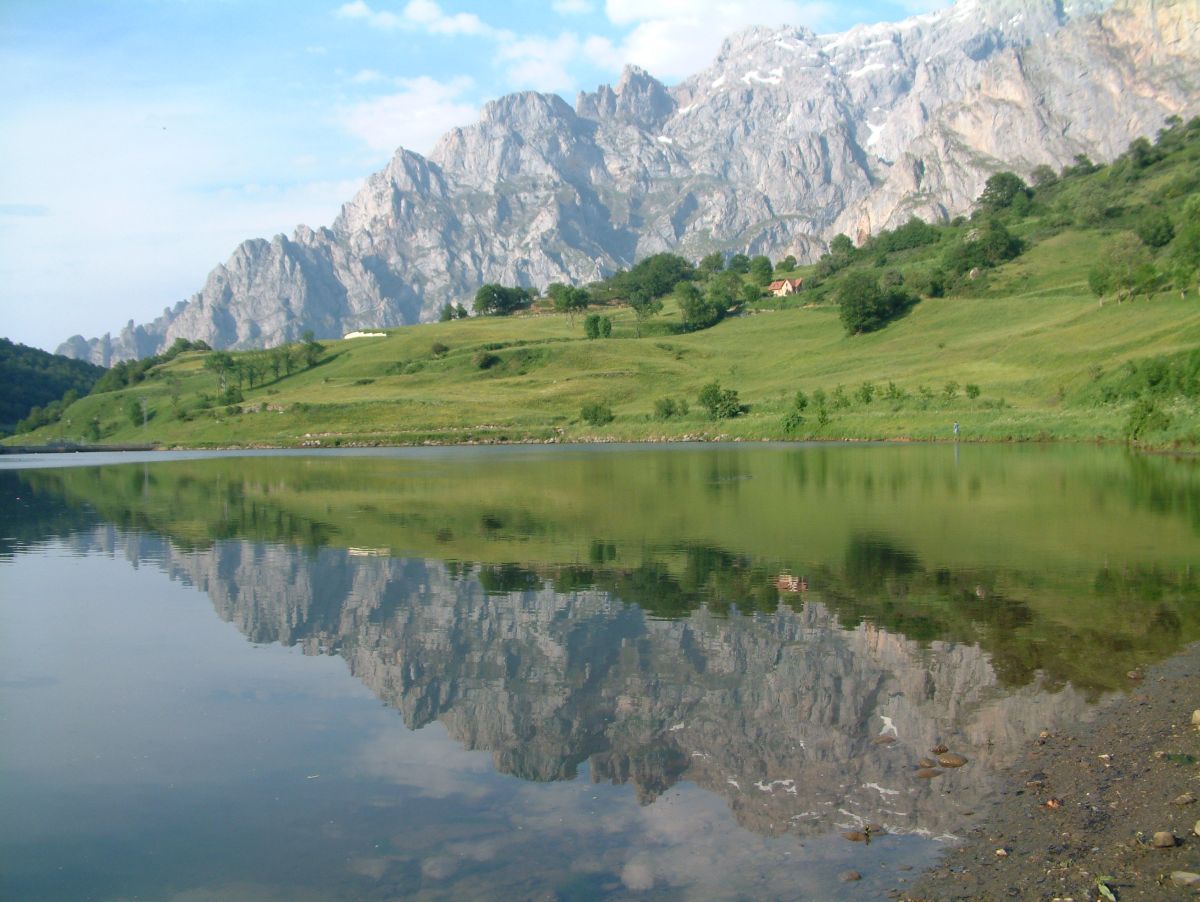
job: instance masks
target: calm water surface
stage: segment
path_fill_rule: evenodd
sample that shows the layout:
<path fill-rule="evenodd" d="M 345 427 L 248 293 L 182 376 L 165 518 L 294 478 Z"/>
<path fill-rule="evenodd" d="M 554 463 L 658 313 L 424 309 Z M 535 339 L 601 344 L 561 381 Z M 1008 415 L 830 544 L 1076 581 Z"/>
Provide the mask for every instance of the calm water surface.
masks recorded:
<path fill-rule="evenodd" d="M 1076 722 L 1129 683 L 1125 673 L 1200 638 L 1200 463 L 1095 448 L 705 446 L 658 448 L 453 449 L 332 455 L 152 455 L 0 461 L 0 899 L 882 898 L 974 824 L 997 786 L 996 773 L 1040 731 Z M 914 777 L 918 759 L 941 741 L 970 761 L 931 780 Z M 866 845 L 842 837 L 869 824 L 885 829 Z"/>

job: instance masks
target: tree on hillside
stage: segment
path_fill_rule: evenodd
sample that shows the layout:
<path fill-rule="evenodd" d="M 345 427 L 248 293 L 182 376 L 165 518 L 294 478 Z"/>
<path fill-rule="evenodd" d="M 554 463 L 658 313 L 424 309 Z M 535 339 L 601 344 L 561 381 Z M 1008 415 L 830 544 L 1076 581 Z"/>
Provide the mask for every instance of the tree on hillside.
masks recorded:
<path fill-rule="evenodd" d="M 1036 189 L 1043 190 L 1053 186 L 1058 182 L 1058 176 L 1050 165 L 1040 164 L 1034 168 L 1031 174 L 1031 179 Z"/>
<path fill-rule="evenodd" d="M 613 277 L 611 282 L 618 291 L 630 297 L 637 292 L 652 298 L 661 298 L 671 292 L 679 282 L 694 279 L 696 274 L 694 268 L 689 261 L 675 254 L 661 253 L 644 259 L 630 270 Z"/>
<path fill-rule="evenodd" d="M 1027 200 L 1029 196 L 1029 188 L 1021 178 L 1014 173 L 1008 171 L 996 172 L 987 179 L 984 190 L 976 202 L 977 208 L 986 211 L 995 211 L 1013 206 L 1019 197 Z"/>
<path fill-rule="evenodd" d="M 1069 166 L 1065 166 L 1062 171 L 1062 178 L 1068 178 L 1079 176 L 1088 175 L 1097 171 L 1100 167 L 1095 164 L 1086 154 L 1076 154 L 1073 159 L 1073 164 Z"/>
<path fill-rule="evenodd" d="M 862 270 L 849 272 L 842 281 L 836 294 L 840 307 L 840 317 L 847 334 L 851 335 L 879 330 L 916 304 L 918 299 L 898 285 L 882 290 L 874 274 Z"/>
<path fill-rule="evenodd" d="M 745 253 L 739 253 L 732 256 L 728 262 L 727 266 L 727 270 L 739 274 L 745 274 L 749 271 L 750 265 L 750 259 Z"/>
<path fill-rule="evenodd" d="M 656 315 L 662 310 L 663 306 L 662 300 L 646 291 L 638 289 L 630 293 L 628 303 L 633 310 L 636 318 L 635 329 L 636 337 L 640 337 L 640 330 L 643 322 Z"/>
<path fill-rule="evenodd" d="M 301 353 L 306 366 L 311 368 L 317 364 L 324 352 L 324 348 L 320 341 L 316 340 L 312 330 L 306 330 L 302 336 L 303 342 L 301 346 Z"/>
<path fill-rule="evenodd" d="M 749 273 L 752 278 L 760 285 L 766 285 L 771 281 L 774 269 L 772 264 L 769 258 L 763 255 L 757 255 L 750 260 Z"/>
<path fill-rule="evenodd" d="M 1168 266 L 1175 286 L 1183 298 L 1187 286 L 1195 284 L 1200 276 L 1200 196 L 1193 196 L 1183 206 L 1182 224 L 1171 243 L 1168 259 Z M 1200 284 L 1196 288 L 1200 292 Z"/>
<path fill-rule="evenodd" d="M 1145 245 L 1128 232 L 1109 243 L 1088 274 L 1089 288 L 1099 297 L 1114 295 L 1119 303 L 1141 293 L 1149 295 L 1158 287 L 1160 276 Z"/>
<path fill-rule="evenodd" d="M 612 326 L 611 320 L 608 316 L 604 316 L 597 314 L 589 314 L 584 321 L 584 329 L 586 337 L 590 339 L 606 338 L 611 336 Z"/>
<path fill-rule="evenodd" d="M 1142 169 L 1162 159 L 1163 151 L 1150 143 L 1148 139 L 1140 135 L 1131 142 L 1126 154 L 1136 169 Z"/>
<path fill-rule="evenodd" d="M 969 229 L 957 244 L 948 250 L 945 257 L 945 263 L 948 269 L 961 274 L 977 267 L 984 268 L 996 266 L 1019 255 L 1023 249 L 1023 243 L 1020 238 L 1011 234 L 999 220 L 991 219 L 981 227 Z"/>
<path fill-rule="evenodd" d="M 556 312 L 566 313 L 573 318 L 574 314 L 587 308 L 590 302 L 590 296 L 585 289 L 556 282 L 547 286 L 546 293 L 551 299 Z"/>
<path fill-rule="evenodd" d="M 498 316 L 509 315 L 530 305 L 532 297 L 527 289 L 519 287 L 507 287 L 492 282 L 480 287 L 476 293 L 473 304 L 476 314 Z"/>
<path fill-rule="evenodd" d="M 840 233 L 830 240 L 829 249 L 829 253 L 836 257 L 849 257 L 853 255 L 855 248 L 853 241 L 845 233 Z"/>
<path fill-rule="evenodd" d="M 683 283 L 677 290 L 677 296 L 684 328 L 690 331 L 704 329 L 716 324 L 722 317 L 724 310 L 713 300 L 711 291 L 706 294 L 691 283 Z"/>
<path fill-rule="evenodd" d="M 700 262 L 697 267 L 698 273 L 705 278 L 722 272 L 725 268 L 725 260 L 723 255 L 719 252 L 714 252 L 705 256 Z"/>
<path fill-rule="evenodd" d="M 204 368 L 215 373 L 218 379 L 220 391 L 224 392 L 227 387 L 228 378 L 234 370 L 234 363 L 232 355 L 225 351 L 216 351 L 207 355 L 204 362 Z"/>
<path fill-rule="evenodd" d="M 1145 245 L 1152 248 L 1160 248 L 1171 242 L 1175 233 L 1174 227 L 1169 217 L 1160 208 L 1148 212 L 1139 219 L 1135 226 L 1135 232 Z"/>
<path fill-rule="evenodd" d="M 775 268 L 775 272 L 785 272 L 795 270 L 797 266 L 797 261 L 795 256 L 788 254 L 777 262 Z"/>

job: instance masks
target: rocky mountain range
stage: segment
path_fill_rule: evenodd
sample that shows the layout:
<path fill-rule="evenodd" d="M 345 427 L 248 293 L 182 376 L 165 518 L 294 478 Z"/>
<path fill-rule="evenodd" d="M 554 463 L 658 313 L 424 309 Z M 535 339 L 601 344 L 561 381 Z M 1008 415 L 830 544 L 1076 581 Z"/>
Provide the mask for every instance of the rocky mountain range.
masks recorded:
<path fill-rule="evenodd" d="M 1083 692 L 1039 679 L 1021 688 L 1005 687 L 980 646 L 941 641 L 922 643 L 866 622 L 847 630 L 821 600 L 767 615 L 719 617 L 702 608 L 678 620 L 658 620 L 608 592 L 592 589 L 557 593 L 548 582 L 519 591 L 488 592 L 476 576 L 436 561 L 233 540 L 184 549 L 158 534 L 99 524 L 68 539 L 73 550 L 125 557 L 135 566 L 154 566 L 208 594 L 218 615 L 254 642 L 299 646 L 307 655 L 337 654 L 383 703 L 397 710 L 410 730 L 438 722 L 465 748 L 491 751 L 496 770 L 535 782 L 571 780 L 585 767 L 593 781 L 632 785 L 645 805 L 682 780 L 722 797 L 742 827 L 764 836 L 819 836 L 876 822 L 892 833 L 945 836 L 964 828 L 998 785 L 999 771 L 1043 729 L 1087 719 L 1090 706 Z M 914 762 L 939 741 L 951 742 L 971 763 L 931 781 L 914 777 Z"/>
<path fill-rule="evenodd" d="M 319 337 L 338 337 L 351 330 L 429 321 L 447 301 L 467 302 L 480 284 L 494 281 L 540 288 L 553 281 L 587 283 L 662 250 L 696 258 L 713 250 L 815 259 L 839 231 L 859 239 L 916 215 L 935 221 L 968 210 L 989 174 L 1004 168 L 1026 175 L 1039 163 L 1059 167 L 1081 154 L 1109 161 L 1139 135 L 1154 135 L 1168 117 L 1200 113 L 1200 2 L 1196 0 L 960 0 L 954 7 L 891 24 L 860 26 L 840 35 L 817 35 L 801 27 L 755 28 L 731 36 L 709 68 L 670 88 L 635 66 L 625 70 L 616 86 L 578 95 L 574 109 L 556 95 L 524 92 L 486 104 L 478 123 L 448 131 L 428 158 L 403 148 L 351 199 L 331 226 L 245 242 L 210 274 L 203 288 L 153 321 L 96 339 L 73 336 L 57 352 L 105 365 L 157 353 L 181 336 L 233 349 L 268 347 L 296 339 L 309 328 Z"/>

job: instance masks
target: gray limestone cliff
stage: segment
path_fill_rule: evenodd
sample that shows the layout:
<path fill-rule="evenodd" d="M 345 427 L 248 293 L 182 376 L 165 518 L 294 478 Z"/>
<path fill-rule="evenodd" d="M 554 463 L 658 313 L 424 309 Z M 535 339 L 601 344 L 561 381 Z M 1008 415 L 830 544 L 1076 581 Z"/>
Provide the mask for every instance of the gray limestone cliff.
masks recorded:
<path fill-rule="evenodd" d="M 554 94 L 519 93 L 486 104 L 478 123 L 448 131 L 428 158 L 403 149 L 350 200 L 330 227 L 245 242 L 209 276 L 204 288 L 148 325 L 129 324 L 115 337 L 68 339 L 57 352 L 103 364 L 156 353 L 181 336 L 235 349 L 275 346 L 312 329 L 318 337 L 338 337 L 351 330 L 428 321 L 448 301 L 467 301 L 482 282 L 496 281 L 540 288 L 553 281 L 585 283 L 664 250 L 695 258 L 714 250 L 814 259 L 838 231 L 861 238 L 916 215 L 935 221 L 968 210 L 989 174 L 1005 167 L 1026 175 L 1038 163 L 1060 167 L 1081 153 L 1106 161 L 1123 151 L 1133 137 L 1155 134 L 1169 116 L 1200 113 L 1200 0 L 962 0 L 948 9 L 896 23 L 857 27 L 841 35 L 816 35 L 802 28 L 754 28 L 730 37 L 712 65 L 670 89 L 634 66 L 615 85 L 579 95 L 574 109 Z"/>

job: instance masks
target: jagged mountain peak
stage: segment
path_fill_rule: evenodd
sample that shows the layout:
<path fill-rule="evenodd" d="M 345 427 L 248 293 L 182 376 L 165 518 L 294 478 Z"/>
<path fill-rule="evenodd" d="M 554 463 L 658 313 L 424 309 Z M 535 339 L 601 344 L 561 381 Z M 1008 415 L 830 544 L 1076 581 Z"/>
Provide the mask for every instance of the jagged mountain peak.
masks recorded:
<path fill-rule="evenodd" d="M 615 85 L 579 94 L 574 109 L 557 95 L 526 91 L 485 104 L 477 122 L 447 131 L 428 158 L 401 148 L 344 206 L 332 229 L 298 230 L 291 241 L 245 241 L 192 298 L 146 326 L 129 325 L 115 338 L 71 339 L 58 350 L 104 364 L 157 352 L 180 336 L 232 348 L 272 346 L 312 329 L 319 337 L 434 318 L 445 302 L 467 302 L 481 283 L 496 281 L 540 288 L 553 281 L 586 282 L 664 250 L 695 258 L 714 250 L 814 259 L 837 231 L 861 238 L 914 215 L 936 220 L 967 210 L 991 173 L 1003 167 L 1026 173 L 1036 164 L 1064 165 L 1079 153 L 1110 160 L 1140 134 L 1154 134 L 1168 116 L 1200 113 L 1200 4 L 1195 0 L 961 0 L 956 6 L 893 23 L 859 26 L 839 35 L 819 35 L 798 26 L 754 27 L 729 36 L 712 65 L 669 89 L 642 68 L 627 67 Z"/>

